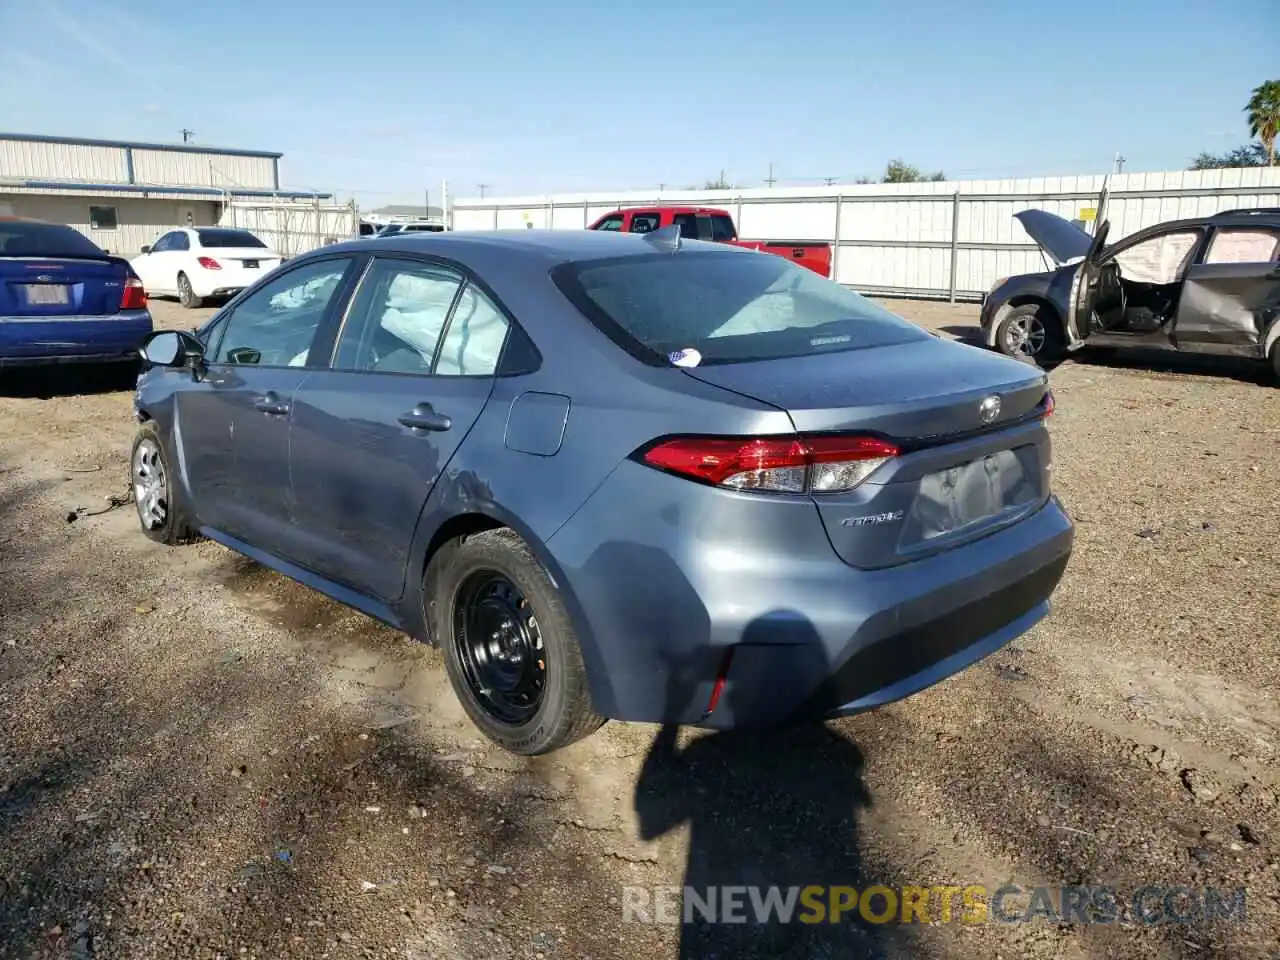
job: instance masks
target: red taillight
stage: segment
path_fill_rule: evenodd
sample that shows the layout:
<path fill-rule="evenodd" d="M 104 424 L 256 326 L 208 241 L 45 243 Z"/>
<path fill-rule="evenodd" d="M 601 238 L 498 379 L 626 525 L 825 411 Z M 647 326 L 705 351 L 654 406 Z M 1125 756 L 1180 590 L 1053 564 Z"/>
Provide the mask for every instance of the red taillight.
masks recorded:
<path fill-rule="evenodd" d="M 132 276 L 125 284 L 119 309 L 123 311 L 128 310 L 137 310 L 145 308 L 147 304 L 147 299 L 143 285 L 140 279 Z"/>
<path fill-rule="evenodd" d="M 1047 390 L 1042 402 L 1041 413 L 1041 418 L 1046 419 L 1053 414 L 1055 407 L 1055 400 L 1052 392 Z"/>
<path fill-rule="evenodd" d="M 851 490 L 865 480 L 875 469 L 900 452 L 894 444 L 876 438 L 853 436 L 827 436 L 803 438 L 775 438 L 682 437 L 658 443 L 643 453 L 644 462 L 659 469 L 714 485 L 743 490 L 818 494 Z"/>
<path fill-rule="evenodd" d="M 211 270 L 220 270 L 221 266 L 218 261 L 212 258 L 202 256 L 198 258 L 198 262 L 201 267 Z"/>

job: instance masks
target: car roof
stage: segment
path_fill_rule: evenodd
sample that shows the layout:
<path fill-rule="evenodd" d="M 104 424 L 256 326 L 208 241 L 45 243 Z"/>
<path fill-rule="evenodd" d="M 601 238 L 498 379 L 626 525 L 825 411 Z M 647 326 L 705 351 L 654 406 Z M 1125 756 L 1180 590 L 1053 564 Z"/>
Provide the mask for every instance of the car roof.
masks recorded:
<path fill-rule="evenodd" d="M 403 232 L 321 247 L 316 252 L 331 253 L 348 250 L 364 253 L 383 251 L 434 255 L 467 263 L 480 259 L 488 260 L 494 254 L 520 257 L 550 265 L 569 262 L 653 254 L 661 249 L 645 234 L 629 234 L 584 230 L 527 229 L 490 231 Z M 684 239 L 681 247 L 689 252 L 746 252 L 735 246 Z"/>

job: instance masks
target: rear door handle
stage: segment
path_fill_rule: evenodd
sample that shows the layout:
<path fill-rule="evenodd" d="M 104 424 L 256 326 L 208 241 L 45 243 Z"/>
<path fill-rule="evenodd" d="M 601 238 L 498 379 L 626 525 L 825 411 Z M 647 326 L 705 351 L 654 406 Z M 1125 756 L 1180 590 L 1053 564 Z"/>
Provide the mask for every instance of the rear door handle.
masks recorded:
<path fill-rule="evenodd" d="M 287 415 L 290 410 L 290 403 L 280 400 L 274 391 L 269 391 L 264 395 L 254 398 L 253 404 L 256 409 L 269 415 L 282 416 Z"/>
<path fill-rule="evenodd" d="M 446 415 L 435 412 L 430 403 L 419 403 L 410 412 L 400 416 L 397 421 L 404 426 L 416 431 L 448 431 L 452 425 L 451 418 Z"/>

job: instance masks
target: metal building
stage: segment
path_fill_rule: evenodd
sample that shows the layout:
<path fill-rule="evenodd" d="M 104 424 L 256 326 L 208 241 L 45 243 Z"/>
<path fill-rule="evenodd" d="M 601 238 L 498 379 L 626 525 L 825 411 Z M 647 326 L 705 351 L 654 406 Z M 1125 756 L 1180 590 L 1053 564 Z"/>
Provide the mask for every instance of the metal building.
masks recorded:
<path fill-rule="evenodd" d="M 228 210 L 256 202 L 269 207 L 306 207 L 318 210 L 321 201 L 331 199 L 331 194 L 280 190 L 280 153 L 199 146 L 0 133 L 0 215 L 26 216 L 70 225 L 110 252 L 131 256 L 162 233 L 175 227 L 216 225 L 225 222 Z"/>

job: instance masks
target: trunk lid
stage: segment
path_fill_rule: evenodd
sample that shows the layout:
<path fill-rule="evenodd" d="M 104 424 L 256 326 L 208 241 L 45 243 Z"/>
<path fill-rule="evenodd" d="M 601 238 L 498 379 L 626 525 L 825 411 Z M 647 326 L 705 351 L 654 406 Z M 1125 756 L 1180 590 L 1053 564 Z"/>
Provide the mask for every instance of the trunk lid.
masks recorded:
<path fill-rule="evenodd" d="M 104 256 L 100 259 L 92 258 L 33 257 L 0 258 L 0 316 L 34 317 L 87 316 L 104 316 L 118 313 L 130 269 L 125 260 Z"/>
<path fill-rule="evenodd" d="M 863 568 L 891 566 L 957 546 L 1020 520 L 1043 504 L 1049 493 L 1049 444 L 1038 410 L 1048 389 L 1045 375 L 1038 368 L 966 345 L 932 338 L 903 344 L 777 360 L 683 368 L 686 375 L 787 410 L 799 434 L 868 434 L 894 441 L 903 450 L 851 491 L 812 496 L 834 549 L 848 564 Z M 984 420 L 982 402 L 999 397 L 998 414 Z"/>
<path fill-rule="evenodd" d="M 280 255 L 270 249 L 249 247 L 239 248 L 208 248 L 202 251 L 200 255 L 213 259 L 224 265 L 266 271 L 279 265 L 281 261 Z"/>

